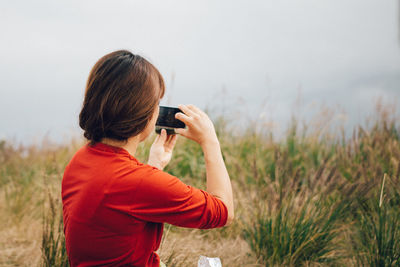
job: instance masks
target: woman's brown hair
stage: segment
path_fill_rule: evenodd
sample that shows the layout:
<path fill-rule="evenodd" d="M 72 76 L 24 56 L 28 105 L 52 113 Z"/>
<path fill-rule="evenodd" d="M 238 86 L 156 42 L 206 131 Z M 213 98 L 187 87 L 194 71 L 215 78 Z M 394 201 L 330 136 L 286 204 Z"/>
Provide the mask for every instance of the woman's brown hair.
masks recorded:
<path fill-rule="evenodd" d="M 132 54 L 129 50 L 120 50 L 108 54 L 99 59 L 92 69 L 90 73 L 87 81 L 83 106 L 79 116 L 79 125 L 84 131 L 84 136 L 93 144 L 97 143 L 103 138 L 109 138 L 122 141 L 126 141 L 129 138 L 137 135 L 143 131 L 152 117 L 154 111 L 160 100 L 164 95 L 165 89 L 163 78 L 158 70 L 149 62 L 141 56 Z"/>

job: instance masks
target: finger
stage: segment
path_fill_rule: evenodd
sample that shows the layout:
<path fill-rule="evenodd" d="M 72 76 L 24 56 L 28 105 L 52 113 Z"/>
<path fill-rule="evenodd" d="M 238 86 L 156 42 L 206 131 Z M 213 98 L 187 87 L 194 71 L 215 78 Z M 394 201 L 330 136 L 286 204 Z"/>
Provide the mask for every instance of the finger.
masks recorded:
<path fill-rule="evenodd" d="M 178 105 L 179 109 L 181 109 L 183 112 L 184 113 L 188 116 L 190 117 L 194 116 L 195 113 L 187 106 L 185 105 Z"/>
<path fill-rule="evenodd" d="M 192 112 L 197 113 L 201 110 L 200 109 L 194 105 L 193 104 L 189 104 L 188 106 L 187 104 L 187 108 L 191 110 Z"/>
<path fill-rule="evenodd" d="M 193 105 L 191 104 L 190 104 L 186 106 L 191 113 L 190 112 L 190 117 L 194 118 L 195 119 L 201 118 L 203 115 L 202 111 Z"/>
<path fill-rule="evenodd" d="M 186 107 L 193 111 L 195 111 L 197 107 L 196 106 L 192 104 L 185 105 L 188 106 Z"/>
<path fill-rule="evenodd" d="M 205 115 L 206 113 L 196 106 L 191 104 L 187 106 L 189 107 L 188 108 L 194 112 L 195 113 L 199 115 Z"/>
<path fill-rule="evenodd" d="M 168 141 L 166 144 L 166 150 L 168 151 L 172 151 L 176 143 L 177 137 L 176 133 L 175 135 L 172 135 L 172 136 Z"/>
<path fill-rule="evenodd" d="M 168 134 L 167 137 L 165 144 L 169 143 L 175 134 Z"/>
<path fill-rule="evenodd" d="M 164 144 L 166 142 L 167 138 L 167 134 L 165 129 L 161 129 L 160 137 L 159 139 L 159 143 Z"/>
<path fill-rule="evenodd" d="M 175 145 L 178 138 L 178 134 L 177 136 L 176 134 L 171 137 L 173 138 L 171 138 L 169 143 L 168 144 L 170 148 L 173 148 Z"/>
<path fill-rule="evenodd" d="M 181 135 L 185 137 L 187 137 L 187 134 L 188 130 L 184 128 L 179 128 L 175 129 L 175 131 L 176 133 Z"/>
<path fill-rule="evenodd" d="M 167 143 L 170 143 L 174 141 L 175 138 L 176 140 L 178 135 L 175 133 L 176 134 L 169 135 L 169 139 L 168 139 Z"/>
<path fill-rule="evenodd" d="M 190 126 L 191 122 L 191 118 L 183 113 L 180 112 L 175 114 L 175 118 L 185 123 L 185 124 L 189 124 Z"/>

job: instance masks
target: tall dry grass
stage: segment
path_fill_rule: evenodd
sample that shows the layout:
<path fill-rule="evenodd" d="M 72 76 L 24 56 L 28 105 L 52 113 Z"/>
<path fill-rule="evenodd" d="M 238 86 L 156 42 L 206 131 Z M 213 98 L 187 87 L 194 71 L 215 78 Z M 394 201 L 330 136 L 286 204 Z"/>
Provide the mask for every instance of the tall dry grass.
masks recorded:
<path fill-rule="evenodd" d="M 352 136 L 333 134 L 325 127 L 301 127 L 299 120 L 294 120 L 283 138 L 276 139 L 269 131 L 260 131 L 260 125 L 251 126 L 238 132 L 232 130 L 223 117 L 215 120 L 224 158 L 232 180 L 235 196 L 236 222 L 227 228 L 208 230 L 187 229 L 166 225 L 159 254 L 167 266 L 195 266 L 200 255 L 222 258 L 223 266 L 400 266 L 400 131 L 399 118 L 380 107 L 377 117 L 366 127 L 355 127 Z M 0 149 L 0 266 L 67 266 L 61 216 L 60 185 L 63 171 L 70 158 L 84 142 L 78 141 L 56 146 L 50 144 L 38 146 L 16 147 L 2 140 Z M 189 140 L 180 137 L 172 160 L 166 170 L 187 183 L 205 189 L 205 168 L 200 147 Z M 146 160 L 151 139 L 139 147 L 137 156 L 142 162 Z"/>

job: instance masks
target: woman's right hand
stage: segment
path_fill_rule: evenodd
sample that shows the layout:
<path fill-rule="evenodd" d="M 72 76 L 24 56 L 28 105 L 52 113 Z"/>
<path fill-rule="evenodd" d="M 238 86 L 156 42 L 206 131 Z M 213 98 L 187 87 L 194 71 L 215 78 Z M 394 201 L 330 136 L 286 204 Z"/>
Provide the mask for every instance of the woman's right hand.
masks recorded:
<path fill-rule="evenodd" d="M 223 158 L 217 136 L 212 122 L 206 114 L 198 108 L 193 105 L 179 105 L 179 107 L 183 113 L 176 113 L 175 118 L 184 122 L 188 127 L 184 129 L 181 128 L 175 129 L 177 133 L 195 141 L 202 146 L 206 168 L 207 188 L 207 192 L 220 199 L 225 205 L 228 211 L 228 218 L 226 224 L 227 226 L 234 220 L 234 208 L 232 188 L 229 176 Z"/>
<path fill-rule="evenodd" d="M 213 144 L 218 143 L 218 139 L 212 122 L 209 118 L 207 114 L 194 105 L 178 105 L 179 108 L 183 113 L 180 112 L 175 114 L 175 118 L 182 121 L 186 124 L 187 128 L 179 128 L 175 129 L 175 132 L 194 141 L 203 146 L 209 143 Z"/>

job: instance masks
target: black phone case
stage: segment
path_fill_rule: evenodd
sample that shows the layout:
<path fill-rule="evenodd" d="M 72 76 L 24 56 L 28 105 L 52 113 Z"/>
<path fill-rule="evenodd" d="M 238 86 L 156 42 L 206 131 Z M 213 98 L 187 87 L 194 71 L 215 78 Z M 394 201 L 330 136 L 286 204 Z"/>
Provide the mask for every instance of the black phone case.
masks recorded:
<path fill-rule="evenodd" d="M 183 112 L 178 108 L 172 107 L 160 106 L 160 110 L 158 118 L 156 124 L 156 126 L 167 128 L 185 128 L 186 125 L 181 121 L 175 118 L 175 114 L 179 112 Z"/>
<path fill-rule="evenodd" d="M 161 128 L 163 127 L 156 127 L 155 131 L 157 134 L 161 134 L 161 130 L 164 129 L 166 130 L 168 136 L 169 135 L 174 135 L 177 133 L 173 130 L 175 129 Z"/>

